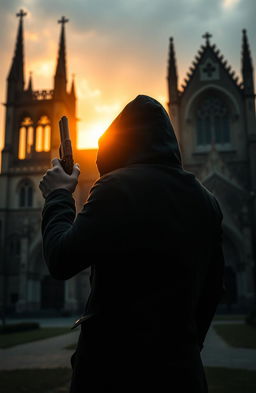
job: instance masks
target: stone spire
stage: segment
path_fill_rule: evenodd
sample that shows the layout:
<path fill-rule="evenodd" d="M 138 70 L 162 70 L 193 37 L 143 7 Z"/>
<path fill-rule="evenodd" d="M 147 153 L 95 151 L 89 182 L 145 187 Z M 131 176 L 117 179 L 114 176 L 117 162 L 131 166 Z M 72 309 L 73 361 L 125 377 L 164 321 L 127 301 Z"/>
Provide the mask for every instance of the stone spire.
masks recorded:
<path fill-rule="evenodd" d="M 71 97 L 75 99 L 76 99 L 76 95 L 75 82 L 75 74 L 72 74 L 72 82 L 70 92 Z"/>
<path fill-rule="evenodd" d="M 32 72 L 30 72 L 29 79 L 28 87 L 27 90 L 31 92 L 33 91 L 33 87 L 32 76 Z"/>
<path fill-rule="evenodd" d="M 61 31 L 59 44 L 58 57 L 55 75 L 54 80 L 54 87 L 55 93 L 57 96 L 62 95 L 66 93 L 67 76 L 66 67 L 66 53 L 65 32 L 65 25 L 68 21 L 68 18 L 67 20 L 64 16 L 57 22 L 61 24 Z"/>
<path fill-rule="evenodd" d="M 178 79 L 177 72 L 176 59 L 174 45 L 173 41 L 173 37 L 171 37 L 170 40 L 169 52 L 168 71 L 167 79 L 168 81 L 169 101 L 172 106 L 173 103 L 177 103 L 178 99 Z"/>
<path fill-rule="evenodd" d="M 242 45 L 242 56 L 241 67 L 242 75 L 243 79 L 244 91 L 246 95 L 254 94 L 254 88 L 253 71 L 253 67 L 251 55 L 248 41 L 247 34 L 245 29 L 243 29 L 242 34 L 243 32 Z"/>
<path fill-rule="evenodd" d="M 22 92 L 24 89 L 24 56 L 23 33 L 23 19 L 27 14 L 23 10 L 19 10 L 21 11 L 15 15 L 19 18 L 19 23 L 17 36 L 15 50 L 9 74 L 7 79 L 8 83 L 8 99 L 10 100 L 14 99 L 16 92 Z"/>

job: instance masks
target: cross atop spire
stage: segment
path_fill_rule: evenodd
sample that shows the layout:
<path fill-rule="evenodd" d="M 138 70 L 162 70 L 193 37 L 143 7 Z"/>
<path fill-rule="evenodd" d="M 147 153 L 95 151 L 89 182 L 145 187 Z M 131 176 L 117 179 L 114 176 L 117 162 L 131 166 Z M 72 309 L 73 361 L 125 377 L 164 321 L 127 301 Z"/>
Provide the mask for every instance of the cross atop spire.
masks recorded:
<path fill-rule="evenodd" d="M 65 26 L 63 25 L 69 21 L 70 20 L 64 17 L 66 16 L 62 16 L 62 17 L 59 21 L 58 19 L 58 23 L 62 24 L 62 26 Z"/>
<path fill-rule="evenodd" d="M 24 85 L 24 72 L 23 67 L 24 69 L 23 63 L 24 61 L 23 56 L 24 58 L 23 37 L 23 19 L 26 15 L 26 11 L 25 13 L 22 9 L 16 15 L 19 19 L 18 31 L 17 36 L 14 55 L 12 62 L 12 63 L 8 77 L 8 82 L 12 81 L 13 85 L 13 89 L 15 88 L 16 90 L 23 91 Z"/>
<path fill-rule="evenodd" d="M 19 13 L 18 13 L 15 15 L 21 19 L 19 20 L 23 20 L 23 16 L 24 17 L 28 14 L 21 9 Z"/>
<path fill-rule="evenodd" d="M 210 39 L 212 36 L 213 35 L 208 32 L 206 32 L 203 36 L 202 34 L 202 38 L 205 38 L 206 42 L 207 47 L 209 44 L 210 46 Z"/>

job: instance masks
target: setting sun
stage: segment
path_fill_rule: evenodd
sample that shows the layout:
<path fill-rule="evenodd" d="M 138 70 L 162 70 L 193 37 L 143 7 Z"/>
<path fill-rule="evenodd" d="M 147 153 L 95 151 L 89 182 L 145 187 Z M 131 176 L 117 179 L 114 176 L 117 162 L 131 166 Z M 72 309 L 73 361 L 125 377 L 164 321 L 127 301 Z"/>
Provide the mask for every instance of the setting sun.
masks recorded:
<path fill-rule="evenodd" d="M 100 137 L 105 131 L 111 123 L 112 119 L 108 121 L 101 121 L 93 123 L 86 124 L 84 123 L 79 124 L 78 141 L 77 146 L 78 144 L 78 149 L 82 149 L 87 148 L 87 149 L 94 148 L 98 148 L 98 140 Z"/>

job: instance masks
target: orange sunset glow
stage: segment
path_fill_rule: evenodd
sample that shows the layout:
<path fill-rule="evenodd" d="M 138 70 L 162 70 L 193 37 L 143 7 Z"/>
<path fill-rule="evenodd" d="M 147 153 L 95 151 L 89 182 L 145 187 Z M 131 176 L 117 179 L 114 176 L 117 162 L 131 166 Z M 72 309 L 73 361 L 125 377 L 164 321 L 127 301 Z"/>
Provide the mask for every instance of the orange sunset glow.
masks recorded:
<path fill-rule="evenodd" d="M 90 2 L 86 5 L 74 0 L 71 7 L 67 0 L 60 3 L 31 2 L 23 7 L 27 15 L 24 19 L 24 55 L 25 87 L 27 89 L 30 71 L 32 74 L 33 90 L 48 90 L 53 88 L 53 79 L 56 69 L 60 32 L 60 26 L 57 22 L 62 14 L 70 20 L 65 26 L 66 36 L 67 90 L 70 91 L 72 81 L 74 77 L 77 100 L 77 147 L 81 149 L 88 148 L 97 148 L 99 137 L 128 102 L 140 94 L 150 95 L 158 100 L 167 108 L 168 96 L 166 75 L 167 71 L 169 39 L 173 35 L 177 57 L 178 85 L 181 86 L 197 51 L 202 43 L 202 35 L 208 28 L 213 36 L 213 42 L 217 43 L 235 70 L 240 70 L 240 57 L 236 43 L 240 41 L 240 33 L 242 28 L 248 25 L 250 12 L 243 9 L 241 0 L 222 0 L 217 3 L 209 1 L 201 2 L 185 0 L 183 5 L 173 1 L 153 1 L 145 7 L 143 1 L 139 2 L 131 1 L 124 6 L 123 2 L 109 2 L 108 11 L 95 2 Z M 3 104 L 6 99 L 6 81 L 14 51 L 18 23 L 15 4 L 5 4 L 0 15 L 0 25 L 2 44 L 0 79 L 0 99 Z M 5 125 L 5 113 L 3 105 L 0 109 L 0 148 L 3 148 L 3 132 Z M 256 26 L 251 24 L 251 35 Z"/>
<path fill-rule="evenodd" d="M 90 148 L 98 148 L 98 138 L 102 135 L 122 109 L 121 104 L 116 103 L 107 107 L 106 105 L 100 106 L 96 106 L 95 109 L 98 114 L 98 116 L 101 120 L 96 119 L 94 122 L 93 120 L 88 124 L 85 122 L 78 123 L 78 135 L 77 146 L 79 149 Z M 156 96 L 159 102 L 161 102 L 164 106 L 166 103 L 165 96 Z"/>
<path fill-rule="evenodd" d="M 92 123 L 87 125 L 88 124 L 85 124 L 79 127 L 78 135 L 77 146 L 79 149 L 88 148 L 97 148 L 98 146 L 98 139 L 107 128 L 111 122 L 111 118 L 109 121 L 105 121 Z"/>

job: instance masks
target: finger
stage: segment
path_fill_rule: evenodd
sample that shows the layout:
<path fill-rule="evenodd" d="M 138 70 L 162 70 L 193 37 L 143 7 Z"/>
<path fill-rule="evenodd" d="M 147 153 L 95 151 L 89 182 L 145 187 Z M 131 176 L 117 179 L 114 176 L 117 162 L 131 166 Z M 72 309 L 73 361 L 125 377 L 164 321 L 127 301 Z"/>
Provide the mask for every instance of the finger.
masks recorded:
<path fill-rule="evenodd" d="M 80 174 L 80 169 L 78 164 L 74 164 L 71 176 L 76 177 L 74 178 L 78 178 L 78 177 Z"/>
<path fill-rule="evenodd" d="M 51 161 L 53 167 L 61 167 L 62 169 L 62 166 L 60 160 L 57 158 L 53 158 Z"/>

